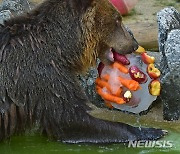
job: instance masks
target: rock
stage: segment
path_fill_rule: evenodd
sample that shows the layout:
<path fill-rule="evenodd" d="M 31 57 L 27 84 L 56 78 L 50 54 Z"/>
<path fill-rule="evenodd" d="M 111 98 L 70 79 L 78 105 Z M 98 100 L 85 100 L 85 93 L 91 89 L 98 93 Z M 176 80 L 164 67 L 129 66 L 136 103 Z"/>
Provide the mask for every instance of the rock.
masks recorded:
<path fill-rule="evenodd" d="M 14 15 L 18 15 L 22 13 L 31 9 L 30 5 L 28 1 L 29 0 L 3 0 L 1 5 L 0 7 L 0 11 L 4 10 L 8 10 Z"/>
<path fill-rule="evenodd" d="M 4 20 L 5 20 L 9 19 L 12 15 L 10 11 L 8 10 L 4 10 L 0 11 L 0 24 L 4 24 Z"/>
<path fill-rule="evenodd" d="M 157 16 L 158 16 L 159 32 L 159 47 L 161 55 L 160 68 L 160 69 L 162 73 L 161 79 L 162 85 L 162 90 L 161 97 L 163 105 L 163 111 L 164 119 L 167 120 L 178 120 L 180 116 L 180 15 L 177 10 L 176 10 L 172 7 L 170 8 L 166 8 L 159 12 Z"/>
<path fill-rule="evenodd" d="M 87 96 L 92 103 L 99 107 L 103 107 L 104 106 L 104 102 L 101 98 L 96 92 L 95 87 L 95 81 L 98 76 L 98 73 L 97 68 L 91 67 L 87 73 L 87 74 L 83 76 L 84 75 L 80 75 L 79 78 L 80 83 L 84 89 L 85 91 Z M 97 60 L 97 67 L 98 65 L 100 61 L 101 60 Z"/>
<path fill-rule="evenodd" d="M 0 6 L 0 24 L 4 24 L 4 20 L 7 20 L 14 15 L 18 15 L 26 11 L 30 10 L 32 5 L 29 4 L 28 0 L 3 0 Z"/>

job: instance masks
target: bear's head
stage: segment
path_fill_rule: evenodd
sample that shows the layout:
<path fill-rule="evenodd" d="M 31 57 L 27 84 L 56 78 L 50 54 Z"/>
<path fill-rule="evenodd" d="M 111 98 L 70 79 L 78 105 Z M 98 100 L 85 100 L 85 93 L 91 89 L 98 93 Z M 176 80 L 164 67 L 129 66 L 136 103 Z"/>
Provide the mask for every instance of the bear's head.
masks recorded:
<path fill-rule="evenodd" d="M 78 1 L 82 8 L 84 7 L 85 14 L 84 12 L 82 19 L 82 24 L 84 27 L 84 33 L 87 33 L 87 38 L 88 46 L 89 50 L 92 46 L 94 46 L 96 53 L 96 54 L 105 64 L 107 61 L 107 56 L 106 52 L 111 48 L 112 48 L 116 51 L 122 54 L 126 54 L 130 53 L 134 51 L 138 48 L 138 44 L 136 40 L 134 38 L 131 32 L 126 28 L 125 27 L 122 22 L 122 18 L 120 14 L 112 4 L 107 0 L 85 0 L 87 1 L 80 0 L 75 0 Z M 88 50 L 86 51 L 90 53 Z"/>

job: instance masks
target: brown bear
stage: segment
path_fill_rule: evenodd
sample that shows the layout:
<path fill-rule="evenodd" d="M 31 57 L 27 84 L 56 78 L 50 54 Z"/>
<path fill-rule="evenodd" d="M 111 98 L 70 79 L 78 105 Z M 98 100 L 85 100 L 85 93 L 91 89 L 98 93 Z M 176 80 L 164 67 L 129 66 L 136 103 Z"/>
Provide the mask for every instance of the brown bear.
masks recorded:
<path fill-rule="evenodd" d="M 122 19 L 120 15 L 112 5 L 106 0 L 47 0 L 29 13 L 11 19 L 5 22 L 5 25 L 0 27 L 0 140 L 6 139 L 13 134 L 23 132 L 26 128 L 38 123 L 41 129 L 50 137 L 62 142 L 71 143 L 80 143 L 84 142 L 93 143 L 106 143 L 127 142 L 130 140 L 154 140 L 161 137 L 165 134 L 161 129 L 147 128 L 138 128 L 122 123 L 107 121 L 95 118 L 88 114 L 91 108 L 87 105 L 88 100 L 78 82 L 77 74 L 86 71 L 88 67 L 94 64 L 97 57 L 101 58 L 102 61 L 106 62 L 106 51 L 111 47 L 123 54 L 130 53 L 137 49 L 137 43 L 131 35 L 125 28 L 122 23 Z"/>

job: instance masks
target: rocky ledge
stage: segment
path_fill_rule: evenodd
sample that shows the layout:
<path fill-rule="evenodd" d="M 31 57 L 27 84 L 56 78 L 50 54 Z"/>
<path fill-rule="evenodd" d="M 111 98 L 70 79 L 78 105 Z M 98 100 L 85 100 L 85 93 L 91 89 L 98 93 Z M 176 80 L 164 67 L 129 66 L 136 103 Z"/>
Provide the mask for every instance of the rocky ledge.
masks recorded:
<path fill-rule="evenodd" d="M 166 8 L 157 13 L 159 29 L 159 48 L 161 56 L 160 67 L 162 74 L 161 80 L 162 84 L 162 90 L 161 97 L 163 105 L 163 111 L 164 119 L 167 120 L 178 120 L 180 116 L 180 14 L 175 8 L 171 7 L 170 8 Z"/>

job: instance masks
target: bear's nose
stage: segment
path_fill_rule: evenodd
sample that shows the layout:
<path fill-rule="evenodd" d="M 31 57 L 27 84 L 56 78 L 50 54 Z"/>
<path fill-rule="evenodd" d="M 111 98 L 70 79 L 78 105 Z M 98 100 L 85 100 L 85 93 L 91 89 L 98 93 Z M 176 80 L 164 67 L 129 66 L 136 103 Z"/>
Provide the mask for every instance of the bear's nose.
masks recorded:
<path fill-rule="evenodd" d="M 137 50 L 139 46 L 138 43 L 135 43 L 134 47 L 134 51 L 136 51 Z"/>

